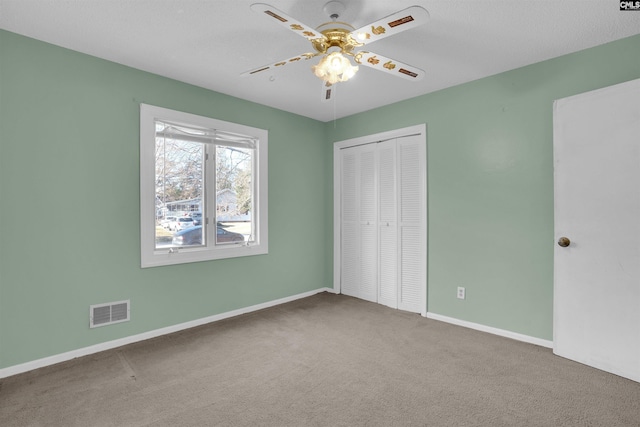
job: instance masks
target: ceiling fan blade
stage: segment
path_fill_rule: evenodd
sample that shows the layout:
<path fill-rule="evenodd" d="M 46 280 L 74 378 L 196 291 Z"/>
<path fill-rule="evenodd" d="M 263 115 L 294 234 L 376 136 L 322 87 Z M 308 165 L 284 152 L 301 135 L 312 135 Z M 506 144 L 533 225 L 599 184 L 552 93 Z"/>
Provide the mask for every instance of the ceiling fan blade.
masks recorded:
<path fill-rule="evenodd" d="M 429 14 L 427 10 L 419 6 L 412 6 L 350 32 L 357 42 L 364 44 L 368 44 L 386 37 L 397 34 L 423 24 L 428 20 Z"/>
<path fill-rule="evenodd" d="M 275 22 L 279 24 L 310 41 L 318 39 L 327 39 L 324 35 L 311 27 L 291 17 L 274 7 L 270 5 L 262 3 L 256 3 L 249 6 L 254 12 L 263 13 L 273 20 Z"/>
<path fill-rule="evenodd" d="M 362 51 L 355 54 L 354 58 L 357 63 L 365 66 L 413 81 L 419 81 L 424 77 L 425 71 L 415 67 L 372 52 Z"/>
<path fill-rule="evenodd" d="M 242 76 L 246 76 L 258 74 L 268 70 L 271 70 L 283 67 L 283 66 L 309 60 L 316 56 L 322 55 L 318 52 L 313 53 L 309 52 L 284 60 L 280 61 L 250 70 L 245 72 L 240 75 Z"/>

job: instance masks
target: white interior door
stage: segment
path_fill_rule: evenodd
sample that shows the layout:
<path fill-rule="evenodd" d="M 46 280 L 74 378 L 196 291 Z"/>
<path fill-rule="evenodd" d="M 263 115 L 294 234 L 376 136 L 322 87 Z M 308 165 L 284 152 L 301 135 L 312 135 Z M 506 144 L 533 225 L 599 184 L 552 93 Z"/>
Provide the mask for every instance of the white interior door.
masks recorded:
<path fill-rule="evenodd" d="M 640 382 L 640 79 L 560 100 L 554 102 L 554 165 L 555 239 L 568 238 L 568 246 L 555 245 L 554 262 L 554 353 L 558 355 Z"/>
<path fill-rule="evenodd" d="M 375 302 L 377 294 L 377 219 L 376 155 L 375 144 L 354 147 L 344 151 L 341 163 L 341 201 L 342 209 L 341 234 L 340 238 L 342 257 L 341 263 L 342 293 Z"/>
<path fill-rule="evenodd" d="M 398 309 L 414 312 L 420 312 L 421 302 L 426 299 L 426 289 L 423 283 L 426 277 L 426 202 L 426 169 L 425 165 L 426 153 L 426 147 L 419 135 L 415 135 L 398 139 L 399 208 L 399 222 L 400 242 L 399 265 L 400 273 L 398 295 Z"/>
<path fill-rule="evenodd" d="M 359 214 L 359 154 L 357 150 L 349 150 L 342 153 L 340 168 L 340 204 L 342 208 L 340 227 L 341 231 L 339 236 L 340 240 L 339 246 L 341 254 L 340 265 L 341 290 L 345 295 L 357 296 L 359 291 L 360 275 L 360 237 Z"/>
<path fill-rule="evenodd" d="M 398 184 L 396 174 L 397 170 L 396 139 L 392 139 L 378 144 L 378 171 L 379 180 L 378 191 L 379 197 L 378 218 L 379 240 L 379 261 L 378 265 L 379 271 L 378 303 L 394 308 L 398 308 L 398 284 L 399 280 L 398 273 L 398 229 L 397 218 L 398 214 L 397 191 Z"/>
<path fill-rule="evenodd" d="M 377 298 L 378 258 L 377 211 L 377 155 L 375 143 L 356 148 L 360 153 L 360 245 L 361 261 L 360 259 L 361 279 L 359 297 L 366 300 L 376 302 Z"/>

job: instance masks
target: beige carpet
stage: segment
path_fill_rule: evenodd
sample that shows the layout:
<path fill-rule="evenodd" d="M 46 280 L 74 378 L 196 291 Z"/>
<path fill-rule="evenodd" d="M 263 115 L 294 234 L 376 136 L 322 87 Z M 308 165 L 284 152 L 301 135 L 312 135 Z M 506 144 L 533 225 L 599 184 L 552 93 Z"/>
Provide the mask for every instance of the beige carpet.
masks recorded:
<path fill-rule="evenodd" d="M 0 380 L 0 426 L 447 426 L 640 426 L 640 384 L 554 356 L 551 350 L 432 320 L 341 295 L 321 294 L 299 301 Z"/>

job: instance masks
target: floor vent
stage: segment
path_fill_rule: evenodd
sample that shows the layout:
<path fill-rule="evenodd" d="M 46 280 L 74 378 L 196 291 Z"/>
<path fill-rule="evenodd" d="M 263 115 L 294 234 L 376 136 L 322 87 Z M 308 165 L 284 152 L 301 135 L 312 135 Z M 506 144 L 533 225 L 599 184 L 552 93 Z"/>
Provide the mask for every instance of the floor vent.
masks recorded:
<path fill-rule="evenodd" d="M 98 327 L 126 321 L 130 320 L 130 300 L 116 302 L 103 304 L 93 305 L 90 306 L 90 328 Z"/>

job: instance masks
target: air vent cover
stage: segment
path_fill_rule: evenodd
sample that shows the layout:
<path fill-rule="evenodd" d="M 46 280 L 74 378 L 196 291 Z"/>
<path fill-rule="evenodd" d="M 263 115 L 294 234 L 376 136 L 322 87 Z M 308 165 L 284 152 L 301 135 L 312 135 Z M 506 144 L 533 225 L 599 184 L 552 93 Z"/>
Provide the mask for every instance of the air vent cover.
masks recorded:
<path fill-rule="evenodd" d="M 126 321 L 130 320 L 130 300 L 122 301 L 102 304 L 92 305 L 90 307 L 90 328 L 98 327 Z"/>

